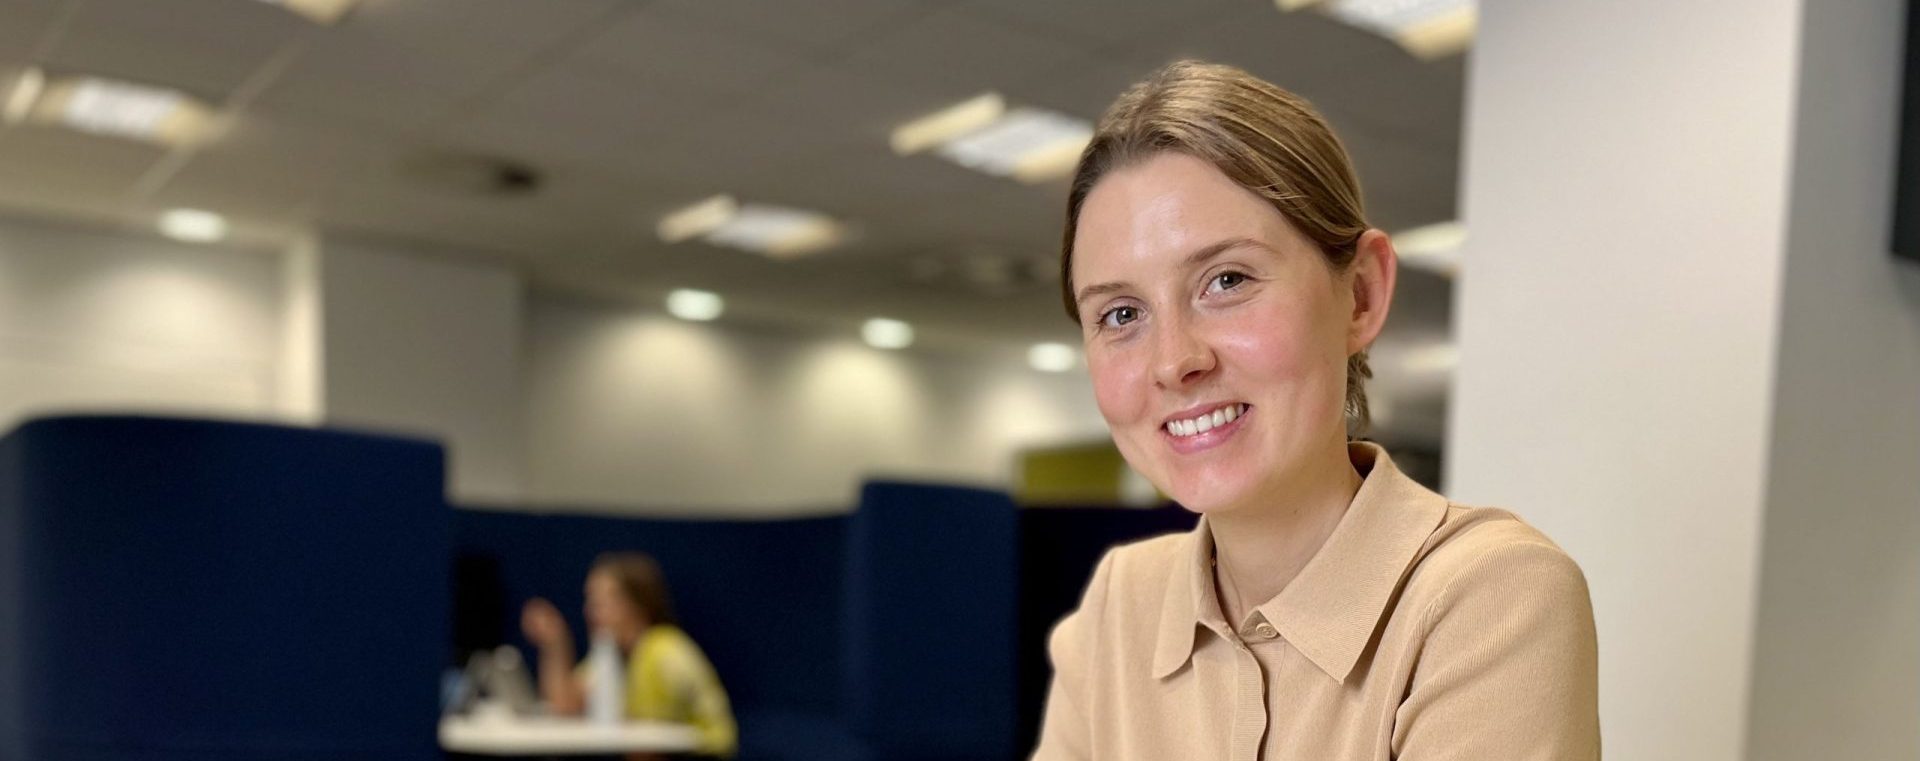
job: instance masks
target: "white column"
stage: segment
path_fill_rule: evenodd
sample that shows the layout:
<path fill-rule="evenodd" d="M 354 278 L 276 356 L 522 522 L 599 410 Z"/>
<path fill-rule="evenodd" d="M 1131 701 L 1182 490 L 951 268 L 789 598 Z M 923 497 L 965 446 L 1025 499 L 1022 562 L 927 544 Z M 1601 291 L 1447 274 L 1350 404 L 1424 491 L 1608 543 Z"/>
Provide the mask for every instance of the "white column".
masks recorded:
<path fill-rule="evenodd" d="M 1509 506 L 1550 534 L 1584 565 L 1593 591 L 1601 646 L 1603 728 L 1608 757 L 1641 759 L 1914 758 L 1920 683 L 1920 299 L 1919 275 L 1886 253 L 1902 2 L 1818 3 L 1789 0 L 1726 2 L 1484 0 L 1470 79 L 1464 209 L 1472 234 L 1456 314 L 1462 353 L 1449 434 L 1447 484 L 1457 500 Z"/>
<path fill-rule="evenodd" d="M 1772 430 L 1746 758 L 1762 761 L 1798 759 L 1920 759 L 1920 266 L 1891 259 L 1888 249 L 1904 39 L 1903 0 L 1808 1 L 1803 12 L 1784 285 L 1781 292 Z"/>

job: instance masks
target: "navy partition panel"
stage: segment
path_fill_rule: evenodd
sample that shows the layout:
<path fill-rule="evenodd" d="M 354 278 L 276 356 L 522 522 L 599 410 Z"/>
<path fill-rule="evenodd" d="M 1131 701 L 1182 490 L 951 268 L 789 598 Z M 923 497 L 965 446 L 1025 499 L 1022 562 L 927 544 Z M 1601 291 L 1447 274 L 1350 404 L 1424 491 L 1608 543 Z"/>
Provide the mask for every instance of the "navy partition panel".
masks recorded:
<path fill-rule="evenodd" d="M 1020 511 L 1020 550 L 1021 582 L 1018 631 L 1019 697 L 1018 748 L 1030 750 L 1036 742 L 1052 671 L 1047 650 L 1049 634 L 1057 621 L 1076 608 L 1098 562 L 1112 547 L 1168 533 L 1190 531 L 1197 523 L 1197 515 L 1177 506 L 1146 510 L 1134 508 L 1034 508 Z"/>
<path fill-rule="evenodd" d="M 850 522 L 847 549 L 848 721 L 881 759 L 1006 759 L 1014 757 L 1014 634 L 1017 585 L 1017 510 L 1005 494 L 981 490 L 893 483 L 870 483 L 863 489 L 860 507 Z"/>
<path fill-rule="evenodd" d="M 584 579 L 595 557 L 603 552 L 646 551 L 660 562 L 683 627 L 712 659 L 744 724 L 749 713 L 774 710 L 830 715 L 838 711 L 840 564 L 844 517 L 746 521 L 680 520 L 509 513 L 463 509 L 455 511 L 456 547 L 468 565 L 488 565 L 497 573 L 503 602 L 489 631 L 465 634 L 465 638 L 527 646 L 519 630 L 520 607 L 533 596 L 550 598 L 568 619 L 579 645 L 584 645 L 582 613 Z"/>
<path fill-rule="evenodd" d="M 441 449 L 429 443 L 345 433 L 206 421 L 103 417 L 36 420 L 14 431 L 1 446 L 0 528 L 10 551 L 0 558 L 0 578 L 18 590 L 1 602 L 8 658 L 0 720 L 9 760 L 436 759 L 439 672 L 446 660 L 448 533 Z"/>

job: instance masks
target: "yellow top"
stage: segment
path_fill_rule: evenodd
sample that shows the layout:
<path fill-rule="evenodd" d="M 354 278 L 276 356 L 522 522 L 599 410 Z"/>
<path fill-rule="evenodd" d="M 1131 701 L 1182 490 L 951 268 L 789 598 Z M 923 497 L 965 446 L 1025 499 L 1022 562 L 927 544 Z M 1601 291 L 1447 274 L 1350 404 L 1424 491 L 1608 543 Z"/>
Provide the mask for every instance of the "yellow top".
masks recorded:
<path fill-rule="evenodd" d="M 683 724 L 693 726 L 698 734 L 698 754 L 732 758 L 737 749 L 737 729 L 728 697 L 711 664 L 697 644 L 683 630 L 671 625 L 654 625 L 647 628 L 626 658 L 627 672 L 626 713 L 629 718 Z M 583 662 L 580 672 L 584 678 L 589 671 Z"/>
<path fill-rule="evenodd" d="M 728 697 L 709 661 L 695 642 L 679 628 L 671 625 L 655 625 L 648 628 L 629 656 L 627 711 L 630 718 L 675 722 L 694 725 L 700 736 L 699 753 L 730 758 L 736 752 L 737 732 Z"/>

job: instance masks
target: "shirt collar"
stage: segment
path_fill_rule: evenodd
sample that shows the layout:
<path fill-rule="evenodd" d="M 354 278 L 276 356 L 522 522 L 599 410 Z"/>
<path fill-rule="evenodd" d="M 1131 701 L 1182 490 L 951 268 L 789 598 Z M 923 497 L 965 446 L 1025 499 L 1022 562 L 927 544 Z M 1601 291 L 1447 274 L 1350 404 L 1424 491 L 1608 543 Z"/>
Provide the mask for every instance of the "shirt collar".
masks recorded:
<path fill-rule="evenodd" d="M 1295 648 L 1335 681 L 1343 683 L 1354 667 L 1419 550 L 1444 519 L 1448 501 L 1399 472 L 1383 449 L 1371 442 L 1350 443 L 1349 458 L 1365 478 L 1341 520 L 1325 544 L 1281 593 L 1255 608 Z M 1167 583 L 1152 671 L 1157 679 L 1171 674 L 1191 659 L 1197 628 L 1221 617 L 1211 569 L 1213 543 L 1204 516 L 1186 540 L 1187 553 Z"/>

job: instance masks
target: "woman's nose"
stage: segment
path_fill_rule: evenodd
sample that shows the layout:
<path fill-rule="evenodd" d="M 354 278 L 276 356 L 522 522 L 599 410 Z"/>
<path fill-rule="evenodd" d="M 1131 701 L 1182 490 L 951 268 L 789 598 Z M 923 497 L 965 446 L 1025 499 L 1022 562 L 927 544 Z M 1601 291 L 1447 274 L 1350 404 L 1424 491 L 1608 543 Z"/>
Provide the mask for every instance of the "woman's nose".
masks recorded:
<path fill-rule="evenodd" d="M 1156 384 L 1164 388 L 1176 388 L 1190 384 L 1206 376 L 1216 366 L 1216 358 L 1210 347 L 1183 322 L 1162 323 L 1156 334 L 1154 372 Z"/>

